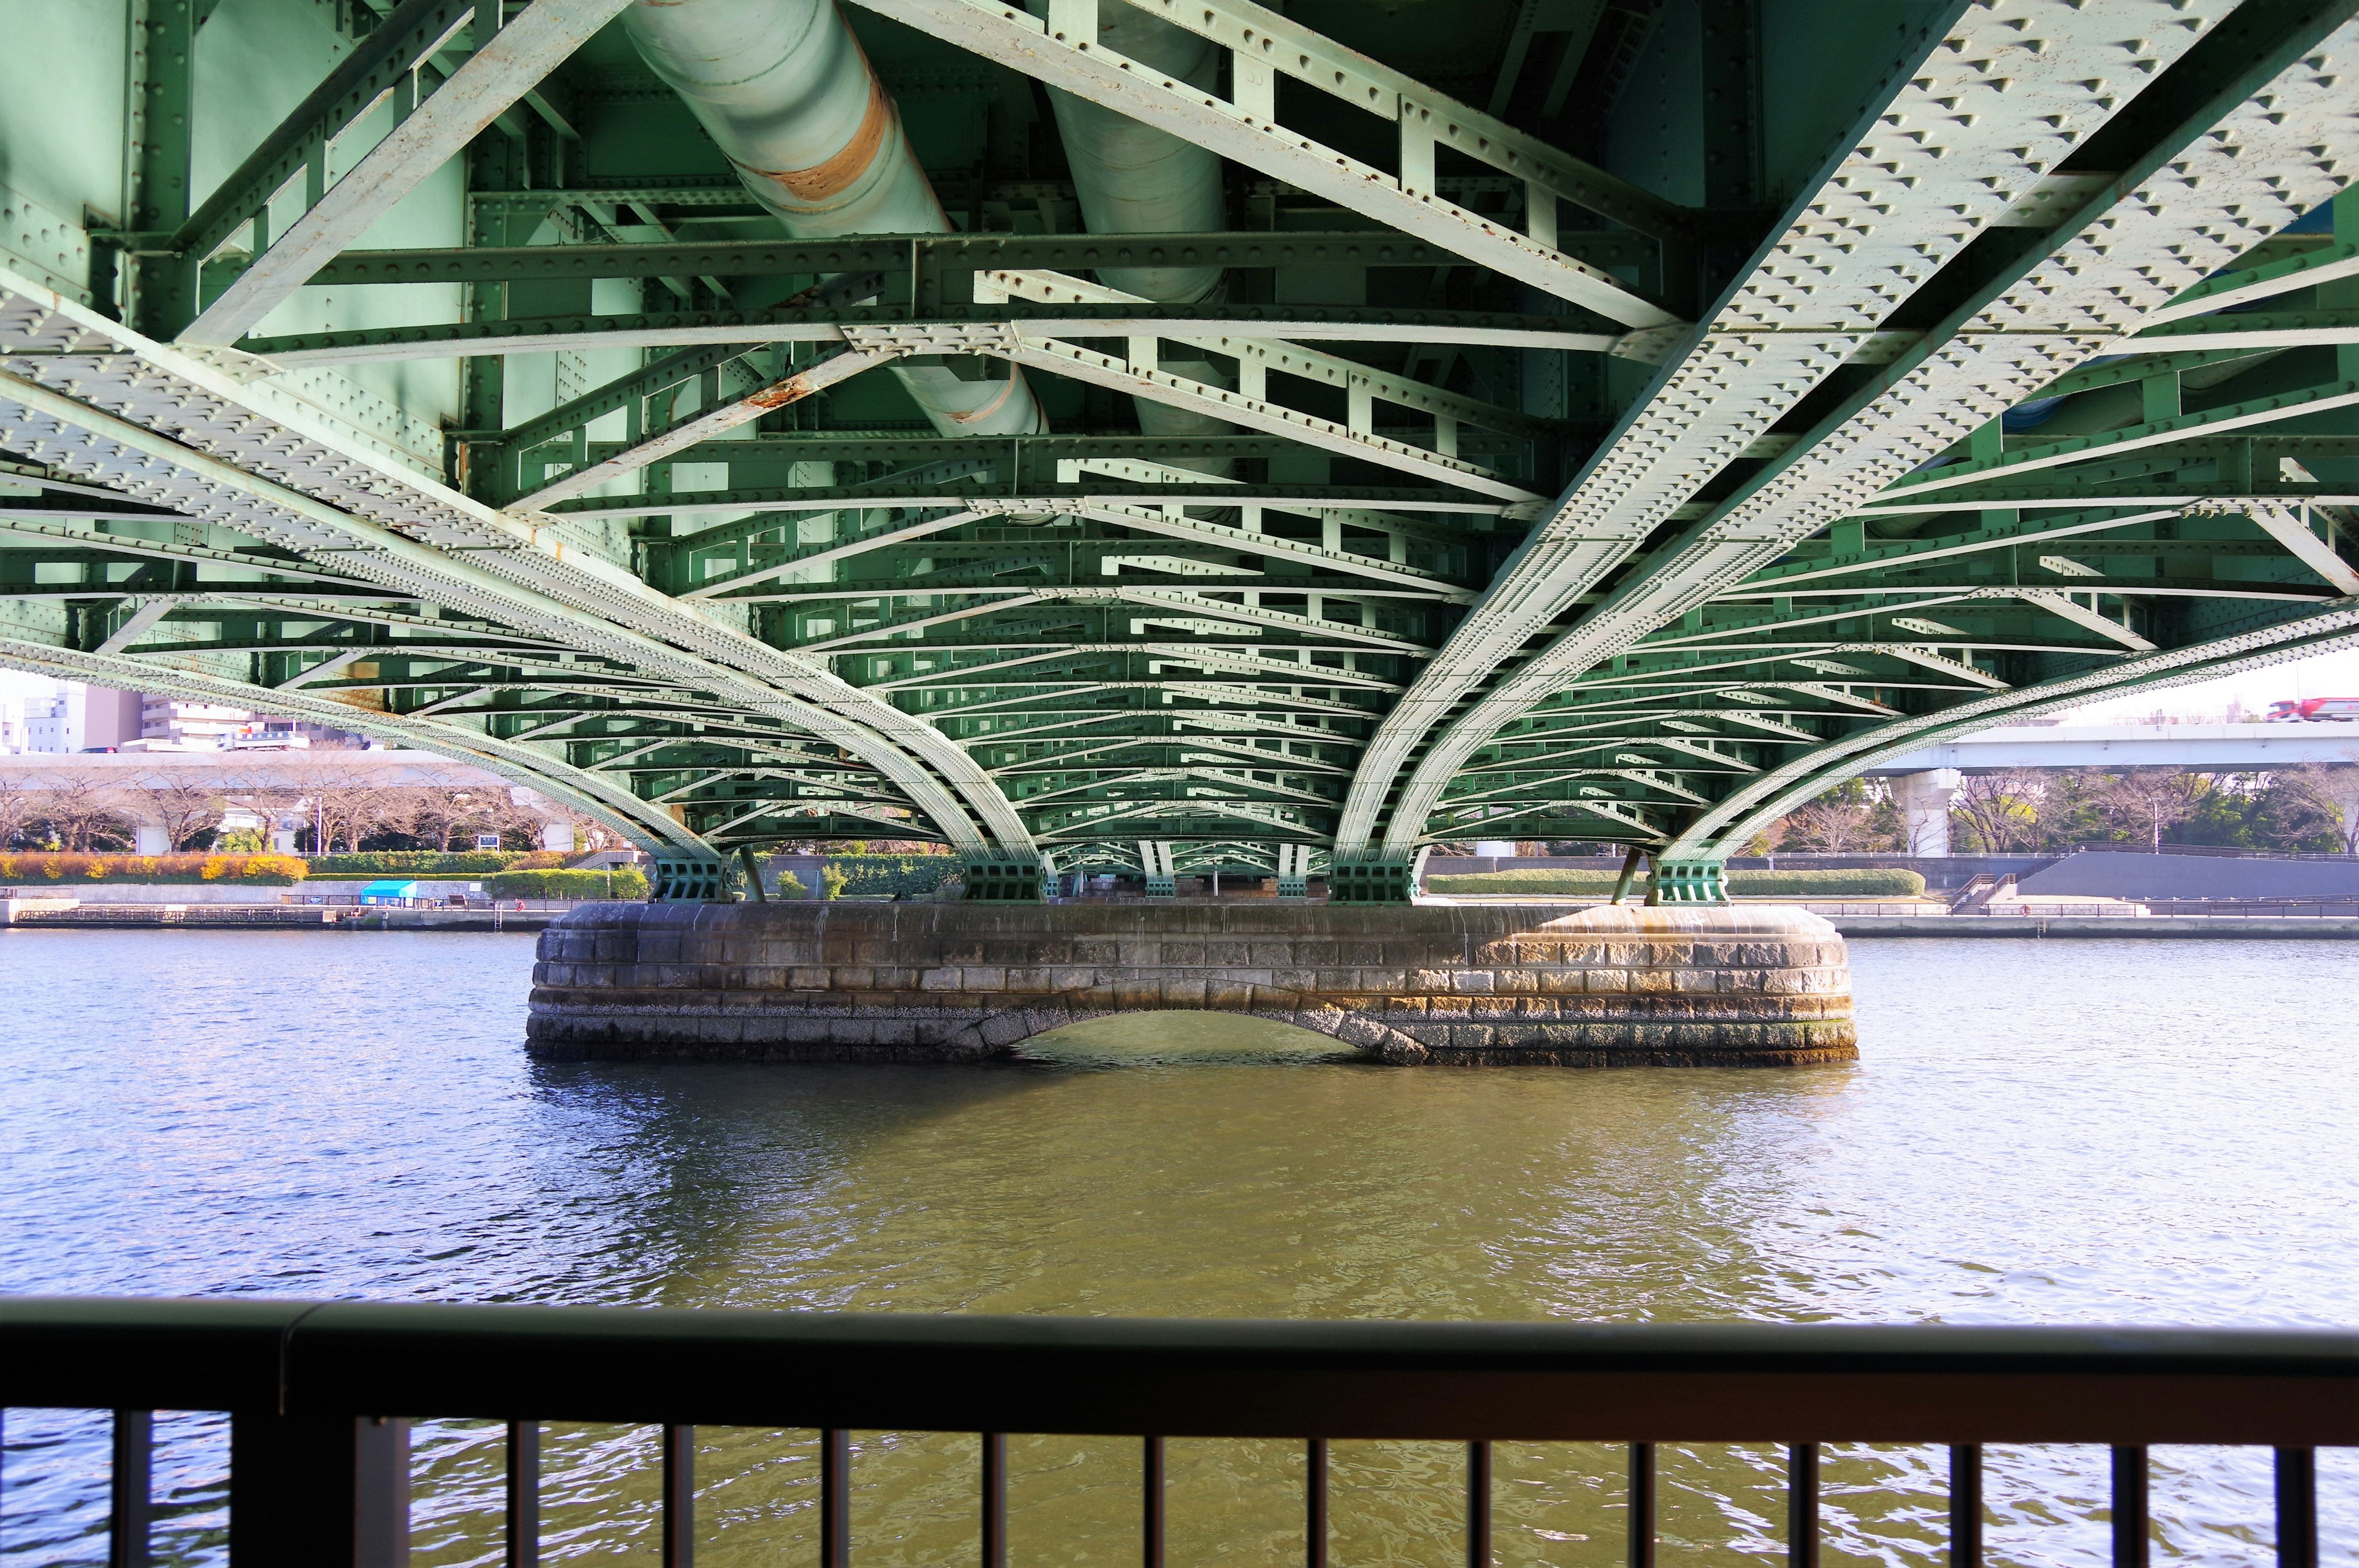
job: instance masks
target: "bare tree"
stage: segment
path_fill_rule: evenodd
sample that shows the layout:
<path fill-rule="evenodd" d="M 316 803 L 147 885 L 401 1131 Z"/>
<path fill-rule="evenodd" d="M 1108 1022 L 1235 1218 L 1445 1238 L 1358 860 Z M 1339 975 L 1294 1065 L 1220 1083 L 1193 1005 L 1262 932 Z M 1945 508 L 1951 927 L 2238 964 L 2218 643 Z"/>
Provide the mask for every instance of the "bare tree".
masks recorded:
<path fill-rule="evenodd" d="M 2359 854 L 2359 766 L 2308 762 L 2279 772 L 2272 781 L 2272 789 L 2286 810 L 2277 836 L 2287 840 L 2305 838 L 2324 831 L 2332 833 L 2343 854 Z"/>
<path fill-rule="evenodd" d="M 38 793 L 16 778 L 0 778 L 0 852 L 8 849 L 29 827 L 37 816 Z"/>
<path fill-rule="evenodd" d="M 469 829 L 477 814 L 479 788 L 443 781 L 430 781 L 401 790 L 398 806 L 400 830 L 437 849 L 449 850 L 459 835 Z"/>
<path fill-rule="evenodd" d="M 161 826 L 170 850 L 185 849 L 195 836 L 218 823 L 226 797 L 210 778 L 172 770 L 130 779 L 123 786 L 124 795 L 150 819 Z"/>
<path fill-rule="evenodd" d="M 2135 769 L 2113 778 L 2095 796 L 2094 804 L 2100 814 L 2115 826 L 2147 834 L 2151 847 L 2158 850 L 2161 832 L 2193 815 L 2207 786 L 2201 775 L 2162 768 Z"/>
<path fill-rule="evenodd" d="M 347 767 L 330 764 L 304 769 L 301 774 L 318 834 L 315 852 L 334 853 L 339 846 L 357 851 L 361 841 L 383 823 L 395 805 L 392 793 L 372 779 Z"/>
<path fill-rule="evenodd" d="M 1864 802 L 1828 796 L 1804 806 L 1784 819 L 1788 844 L 1795 849 L 1827 853 L 1849 853 L 1868 848 L 1873 832 L 1873 807 Z"/>
<path fill-rule="evenodd" d="M 498 834 L 505 839 L 514 837 L 528 838 L 537 848 L 539 835 L 551 819 L 551 813 L 536 794 L 531 804 L 515 799 L 516 791 L 495 786 L 481 790 L 473 826 L 474 831 Z"/>
<path fill-rule="evenodd" d="M 1994 774 L 1966 774 L 1951 804 L 1951 812 L 1963 816 L 1977 845 L 1986 853 L 2006 853 L 2032 848 L 2041 836 L 2041 807 L 2047 795 L 2048 778 L 2038 770 L 2012 770 Z"/>
<path fill-rule="evenodd" d="M 266 849 L 272 848 L 272 837 L 282 822 L 300 818 L 310 810 L 310 797 L 301 784 L 291 781 L 283 772 L 265 766 L 259 771 L 230 783 L 231 800 L 262 819 L 262 846 Z"/>
<path fill-rule="evenodd" d="M 516 803 L 509 788 L 502 784 L 464 783 L 444 779 L 432 779 L 399 791 L 396 799 L 387 803 L 386 824 L 440 850 L 473 847 L 464 841 L 478 834 L 536 835 L 549 818 L 549 811 Z"/>
<path fill-rule="evenodd" d="M 125 821 L 121 804 L 112 779 L 88 767 L 72 767 L 51 774 L 34 808 L 35 817 L 47 823 L 54 838 L 64 850 L 87 853 L 94 848 L 115 849 L 123 846 Z"/>

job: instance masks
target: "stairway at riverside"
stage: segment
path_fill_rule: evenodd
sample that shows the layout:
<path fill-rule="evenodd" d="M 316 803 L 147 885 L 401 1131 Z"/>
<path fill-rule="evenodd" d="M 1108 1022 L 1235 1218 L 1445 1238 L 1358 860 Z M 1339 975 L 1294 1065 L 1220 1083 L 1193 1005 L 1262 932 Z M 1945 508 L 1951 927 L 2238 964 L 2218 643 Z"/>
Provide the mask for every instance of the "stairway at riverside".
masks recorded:
<path fill-rule="evenodd" d="M 1049 1030 L 1111 1013 L 1201 1010 L 1268 1018 L 1321 1033 L 1386 1061 L 1485 1064 L 1793 1065 L 1856 1056 L 1843 940 L 1824 919 L 1784 907 L 1562 907 L 1151 904 L 743 904 L 589 905 L 543 934 L 533 993 L 532 1047 L 543 1056 L 919 1060 L 990 1057 Z"/>

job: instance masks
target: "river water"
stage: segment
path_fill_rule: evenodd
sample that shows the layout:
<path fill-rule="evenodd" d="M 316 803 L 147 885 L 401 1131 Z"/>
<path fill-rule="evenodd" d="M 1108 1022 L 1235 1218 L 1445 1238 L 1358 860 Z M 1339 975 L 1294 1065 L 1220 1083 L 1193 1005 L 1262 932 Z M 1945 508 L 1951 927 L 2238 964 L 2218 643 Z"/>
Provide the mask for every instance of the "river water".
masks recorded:
<path fill-rule="evenodd" d="M 1136 1017 L 1035 1039 L 1029 1063 L 998 1067 L 534 1065 L 520 1051 L 530 938 L 436 934 L 5 932 L 0 944 L 0 1290 L 1156 1315 L 2359 1325 L 2359 1102 L 2353 959 L 2331 943 L 1856 941 L 1860 1063 L 1796 1071 L 1381 1068 L 1343 1058 L 1315 1036 L 1196 1014 Z M 1445 1444 L 1344 1444 L 1333 1459 L 1337 1568 L 1460 1563 L 1461 1451 Z M 859 1568 L 973 1563 L 972 1438 L 864 1433 L 856 1442 L 854 1528 Z M 1173 1444 L 1172 1564 L 1299 1562 L 1299 1452 L 1285 1444 Z M 810 1434 L 706 1431 L 699 1460 L 701 1563 L 815 1563 L 816 1465 Z M 1010 1444 L 1016 1563 L 1135 1563 L 1135 1445 L 1021 1438 Z M 103 1563 L 103 1418 L 20 1410 L 7 1423 L 0 1553 L 9 1563 Z M 1606 1568 L 1623 1557 L 1618 1453 L 1576 1445 L 1501 1446 L 1499 1563 Z M 654 1442 L 644 1428 L 561 1427 L 549 1439 L 547 1557 L 656 1560 Z M 1663 1563 L 1783 1563 L 1780 1455 L 1769 1450 L 1701 1444 L 1663 1453 Z M 1994 1450 L 1988 1547 L 1994 1562 L 2093 1568 L 2106 1561 L 2102 1450 Z M 1826 1479 L 1828 1558 L 1928 1566 L 1942 1559 L 1943 1458 L 1929 1450 L 1835 1449 Z M 2259 1451 L 2157 1449 L 2158 1560 L 2266 1562 L 2269 1469 Z M 419 1568 L 497 1563 L 497 1432 L 446 1422 L 416 1433 Z M 221 1561 L 226 1442 L 219 1418 L 159 1419 L 159 1555 L 169 1563 Z M 2321 1455 L 2326 1561 L 2359 1563 L 2359 1454 Z"/>

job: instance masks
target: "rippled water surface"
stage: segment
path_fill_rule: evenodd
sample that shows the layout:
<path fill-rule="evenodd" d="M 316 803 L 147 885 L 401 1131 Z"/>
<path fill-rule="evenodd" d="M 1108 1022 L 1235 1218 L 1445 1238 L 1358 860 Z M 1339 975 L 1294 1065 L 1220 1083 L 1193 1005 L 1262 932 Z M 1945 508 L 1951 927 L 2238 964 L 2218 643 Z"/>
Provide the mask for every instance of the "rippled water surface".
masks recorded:
<path fill-rule="evenodd" d="M 1855 942 L 1862 1062 L 1799 1071 L 1382 1068 L 1339 1057 L 1319 1038 L 1200 1015 L 1147 1015 L 1034 1040 L 1032 1063 L 991 1068 L 532 1065 L 519 1049 L 531 939 L 431 934 L 5 932 L 0 941 L 0 1290 L 1175 1315 L 2359 1325 L 2359 1131 L 2354 957 L 2332 943 Z M 1299 1561 L 1299 1453 L 1274 1444 L 1173 1444 L 1173 1563 Z M 854 1519 L 862 1566 L 972 1563 L 972 1438 L 863 1433 Z M 1337 1568 L 1463 1561 L 1451 1528 L 1461 1456 L 1444 1444 L 1339 1444 L 1334 1466 Z M 1016 1562 L 1135 1562 L 1136 1457 L 1128 1445 L 1044 1439 L 1013 1444 Z M 102 1421 L 19 1411 L 9 1418 L 0 1549 L 14 1562 L 103 1562 Z M 804 1435 L 707 1431 L 700 1464 L 704 1562 L 812 1563 L 813 1457 Z M 1537 1445 L 1500 1453 L 1501 1563 L 1608 1565 L 1623 1555 L 1616 1454 Z M 1664 1563 L 1782 1562 L 1778 1458 L 1768 1451 L 1701 1447 L 1665 1453 Z M 563 1427 L 550 1436 L 549 1556 L 654 1555 L 651 1433 Z M 1990 1550 L 2003 1563 L 2096 1564 L 2105 1558 L 2101 1452 L 1995 1452 Z M 1829 1553 L 1898 1564 L 1940 1560 L 1942 1474 L 1930 1452 L 1852 1449 L 1829 1462 Z M 2256 1452 L 2158 1450 L 2158 1551 L 2166 1560 L 2266 1561 L 2269 1473 Z M 419 1429 L 419 1564 L 496 1562 L 497 1438 L 484 1428 Z M 162 1422 L 166 1556 L 219 1557 L 223 1440 L 212 1417 Z M 2343 1454 L 2321 1456 L 2328 1560 L 2359 1563 L 2359 1473 Z"/>

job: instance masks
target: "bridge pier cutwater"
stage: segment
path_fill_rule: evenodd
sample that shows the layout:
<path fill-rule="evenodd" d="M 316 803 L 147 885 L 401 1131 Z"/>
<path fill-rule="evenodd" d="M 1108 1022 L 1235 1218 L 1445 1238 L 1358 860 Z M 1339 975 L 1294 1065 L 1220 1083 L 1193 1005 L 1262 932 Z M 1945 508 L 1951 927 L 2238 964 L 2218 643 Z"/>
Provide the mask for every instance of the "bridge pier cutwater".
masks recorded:
<path fill-rule="evenodd" d="M 1006 1054 L 1049 1029 L 1114 1013 L 1184 1010 L 1232 1011 L 1298 1025 L 1386 1062 L 1471 1065 L 1803 1065 L 1856 1057 L 1844 942 L 1826 920 L 1784 906 L 1560 906 L 718 903 L 584 906 L 542 934 L 531 1001 L 530 1050 L 547 1059 L 978 1061 Z"/>

